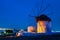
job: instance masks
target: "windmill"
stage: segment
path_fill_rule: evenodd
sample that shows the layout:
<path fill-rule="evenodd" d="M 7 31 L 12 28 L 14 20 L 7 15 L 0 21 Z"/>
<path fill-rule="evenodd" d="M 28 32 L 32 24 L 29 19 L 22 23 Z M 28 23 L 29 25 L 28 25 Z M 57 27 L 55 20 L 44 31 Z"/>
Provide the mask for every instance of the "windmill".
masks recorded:
<path fill-rule="evenodd" d="M 43 12 L 47 10 L 51 5 L 49 4 L 46 6 L 47 7 L 42 10 L 43 2 L 44 2 L 44 0 L 42 0 L 41 6 L 40 6 L 40 10 L 39 13 L 37 14 L 37 16 L 31 16 L 31 15 L 28 16 L 33 17 L 36 19 L 36 22 L 37 22 L 37 33 L 50 33 L 51 32 L 50 26 L 51 26 L 51 19 L 45 14 Z M 47 15 L 50 15 L 51 13 Z M 41 10 L 42 10 L 42 11 Z M 34 11 L 33 11 L 34 12 Z"/>

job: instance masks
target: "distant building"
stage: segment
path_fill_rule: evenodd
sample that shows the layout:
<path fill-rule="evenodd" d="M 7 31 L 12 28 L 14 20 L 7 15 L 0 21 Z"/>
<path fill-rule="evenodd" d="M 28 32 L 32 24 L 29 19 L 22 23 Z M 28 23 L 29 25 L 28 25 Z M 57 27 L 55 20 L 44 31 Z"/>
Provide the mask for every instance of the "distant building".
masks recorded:
<path fill-rule="evenodd" d="M 28 32 L 36 32 L 36 28 L 32 26 L 28 26 Z"/>
<path fill-rule="evenodd" d="M 14 29 L 8 28 L 0 28 L 0 30 L 12 30 Z"/>
<path fill-rule="evenodd" d="M 37 25 L 37 33 L 47 33 L 51 32 L 51 27 L 50 29 L 51 25 L 51 19 L 47 16 L 43 14 L 43 15 L 36 17 Z"/>

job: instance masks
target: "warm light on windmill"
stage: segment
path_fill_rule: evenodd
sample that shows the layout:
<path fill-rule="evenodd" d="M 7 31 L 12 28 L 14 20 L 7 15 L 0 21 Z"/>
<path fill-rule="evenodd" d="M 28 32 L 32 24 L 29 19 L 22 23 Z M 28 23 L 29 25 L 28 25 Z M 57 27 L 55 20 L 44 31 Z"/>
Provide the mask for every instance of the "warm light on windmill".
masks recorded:
<path fill-rule="evenodd" d="M 42 15 L 36 18 L 37 24 L 37 33 L 46 33 L 51 32 L 50 25 L 51 27 L 51 19 L 45 15 Z"/>

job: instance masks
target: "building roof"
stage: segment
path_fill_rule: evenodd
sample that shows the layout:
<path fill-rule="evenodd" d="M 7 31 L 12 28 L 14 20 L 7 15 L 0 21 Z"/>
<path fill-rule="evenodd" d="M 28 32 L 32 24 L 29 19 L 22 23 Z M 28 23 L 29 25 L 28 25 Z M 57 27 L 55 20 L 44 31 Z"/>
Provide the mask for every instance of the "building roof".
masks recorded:
<path fill-rule="evenodd" d="M 43 14 L 41 15 L 36 17 L 36 19 L 37 23 L 39 21 L 51 21 L 51 19 L 47 16 Z"/>

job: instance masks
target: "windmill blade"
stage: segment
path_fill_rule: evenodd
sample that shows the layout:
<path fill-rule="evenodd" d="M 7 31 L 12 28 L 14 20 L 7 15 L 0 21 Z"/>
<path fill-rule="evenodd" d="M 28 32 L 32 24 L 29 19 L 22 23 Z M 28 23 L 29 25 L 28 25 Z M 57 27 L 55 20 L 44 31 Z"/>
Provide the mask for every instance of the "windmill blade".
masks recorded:
<path fill-rule="evenodd" d="M 52 10 L 51 11 L 51 12 L 46 15 L 54 15 L 53 8 L 54 7 L 50 6 Z"/>
<path fill-rule="evenodd" d="M 51 5 L 49 3 L 46 8 L 41 11 L 41 13 L 45 11 L 49 8 L 50 8 L 50 12 L 46 15 L 53 15 L 53 9 Z"/>
<path fill-rule="evenodd" d="M 48 15 L 53 15 L 55 13 L 52 12 L 50 13 L 46 14 Z"/>
<path fill-rule="evenodd" d="M 41 4 L 40 8 L 38 9 L 42 10 L 42 5 L 43 7 L 44 0 L 40 0 L 42 1 Z M 31 17 L 35 17 L 40 16 L 40 12 L 41 12 L 40 10 L 38 14 L 33 16 L 29 15 Z M 34 15 L 35 13 L 35 11 L 33 10 Z"/>
<path fill-rule="evenodd" d="M 41 7 L 40 5 L 40 9 L 41 11 L 43 6 L 44 0 L 42 0 Z"/>
<path fill-rule="evenodd" d="M 39 9 L 40 10 L 42 10 L 42 5 L 43 7 L 44 0 L 41 0 L 41 5 Z M 32 17 L 36 17 L 40 15 L 40 11 L 38 14 L 33 16 L 31 15 L 28 16 Z M 32 11 L 35 15 L 35 12 L 32 8 Z"/>
<path fill-rule="evenodd" d="M 31 17 L 35 17 L 36 16 L 28 15 Z"/>
<path fill-rule="evenodd" d="M 41 3 L 40 10 L 38 14 L 38 16 L 40 16 L 40 12 L 41 12 L 44 1 L 45 0 L 41 0 L 42 2 Z"/>
<path fill-rule="evenodd" d="M 44 0 L 42 0 L 42 1 L 41 5 L 40 10 L 42 10 L 42 5 L 43 7 Z"/>
<path fill-rule="evenodd" d="M 50 6 L 50 4 L 48 4 L 47 7 L 40 12 L 41 13 L 48 9 Z"/>
<path fill-rule="evenodd" d="M 35 13 L 32 15 L 27 15 L 30 17 L 36 17 L 35 12 L 32 8 L 32 13 Z"/>

